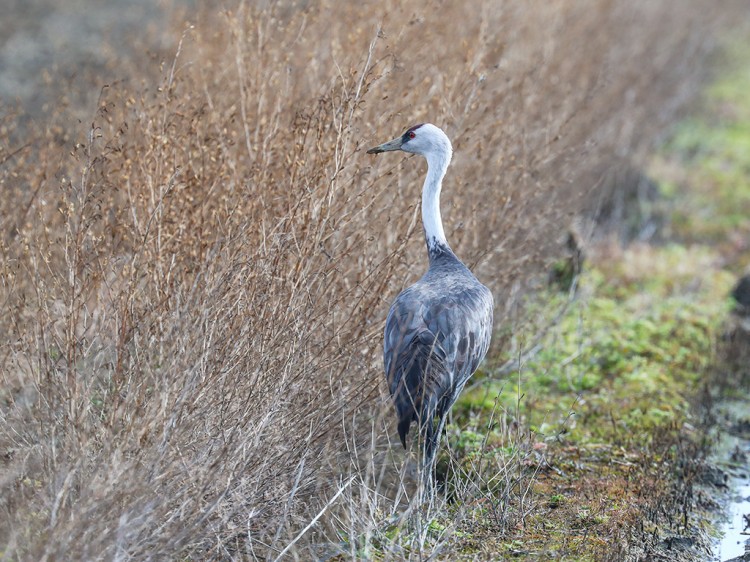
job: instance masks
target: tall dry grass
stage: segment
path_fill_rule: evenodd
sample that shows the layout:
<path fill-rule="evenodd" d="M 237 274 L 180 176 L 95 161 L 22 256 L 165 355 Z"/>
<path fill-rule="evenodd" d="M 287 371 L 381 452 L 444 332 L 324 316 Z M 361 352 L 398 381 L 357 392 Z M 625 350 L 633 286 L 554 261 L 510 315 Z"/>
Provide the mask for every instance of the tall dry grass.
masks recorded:
<path fill-rule="evenodd" d="M 198 8 L 173 59 L 164 64 L 161 82 L 104 88 L 91 126 L 70 130 L 53 114 L 45 131 L 14 131 L 15 116 L 3 115 L 0 173 L 2 188 L 2 379 L 0 440 L 3 555 L 9 559 L 241 559 L 308 556 L 305 545 L 335 541 L 337 525 L 352 533 L 373 533 L 372 523 L 397 505 L 380 484 L 398 474 L 400 460 L 387 457 L 390 410 L 382 385 L 380 354 L 382 324 L 391 299 L 426 267 L 418 210 L 423 162 L 409 158 L 371 159 L 361 149 L 391 138 L 413 123 L 431 120 L 454 139 L 455 158 L 444 188 L 443 209 L 449 241 L 495 294 L 499 327 L 560 248 L 572 217 L 594 197 L 601 174 L 643 155 L 694 91 L 721 15 L 706 1 L 427 2 L 420 5 L 384 2 L 238 3 L 230 10 Z M 495 348 L 508 344 L 513 334 L 502 328 Z"/>

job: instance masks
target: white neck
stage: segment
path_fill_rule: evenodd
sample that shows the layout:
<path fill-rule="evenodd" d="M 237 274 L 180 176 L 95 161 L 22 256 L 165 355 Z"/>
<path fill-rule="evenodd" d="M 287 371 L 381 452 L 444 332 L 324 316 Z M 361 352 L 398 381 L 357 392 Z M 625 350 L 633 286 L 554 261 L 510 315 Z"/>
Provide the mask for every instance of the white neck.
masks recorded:
<path fill-rule="evenodd" d="M 439 245 L 448 246 L 442 223 L 440 211 L 440 195 L 443 179 L 451 160 L 451 152 L 449 148 L 447 151 L 434 151 L 425 155 L 428 165 L 428 172 L 424 183 L 422 195 L 422 219 L 428 251 L 432 251 Z"/>

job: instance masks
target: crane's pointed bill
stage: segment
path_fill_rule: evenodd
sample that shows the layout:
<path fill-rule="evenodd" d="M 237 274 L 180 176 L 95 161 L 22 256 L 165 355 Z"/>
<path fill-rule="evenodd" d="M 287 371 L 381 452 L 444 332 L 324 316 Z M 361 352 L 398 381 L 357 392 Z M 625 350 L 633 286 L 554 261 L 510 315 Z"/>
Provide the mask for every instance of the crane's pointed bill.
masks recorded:
<path fill-rule="evenodd" d="M 389 151 L 393 151 L 400 150 L 403 143 L 403 137 L 399 137 L 397 138 L 367 150 L 367 154 L 376 154 Z"/>

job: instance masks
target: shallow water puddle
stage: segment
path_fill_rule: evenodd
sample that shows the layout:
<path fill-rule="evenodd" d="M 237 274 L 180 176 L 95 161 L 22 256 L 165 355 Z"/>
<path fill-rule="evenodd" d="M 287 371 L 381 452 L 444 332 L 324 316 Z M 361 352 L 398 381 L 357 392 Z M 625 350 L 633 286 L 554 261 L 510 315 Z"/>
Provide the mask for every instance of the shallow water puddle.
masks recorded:
<path fill-rule="evenodd" d="M 750 541 L 750 499 L 750 476 L 745 475 L 744 482 L 737 482 L 736 492 L 727 508 L 727 520 L 720 530 L 723 535 L 717 547 L 717 559 L 723 562 L 739 557 L 745 554 L 746 541 Z"/>
<path fill-rule="evenodd" d="M 717 448 L 717 458 L 721 458 L 729 476 L 728 486 L 731 494 L 725 503 L 723 516 L 719 519 L 717 526 L 721 537 L 716 543 L 714 560 L 725 562 L 732 560 L 741 560 L 747 549 L 748 559 L 750 559 L 750 437 L 747 432 L 750 427 L 747 420 L 748 404 L 746 400 L 722 405 L 729 423 L 722 431 L 723 435 Z"/>

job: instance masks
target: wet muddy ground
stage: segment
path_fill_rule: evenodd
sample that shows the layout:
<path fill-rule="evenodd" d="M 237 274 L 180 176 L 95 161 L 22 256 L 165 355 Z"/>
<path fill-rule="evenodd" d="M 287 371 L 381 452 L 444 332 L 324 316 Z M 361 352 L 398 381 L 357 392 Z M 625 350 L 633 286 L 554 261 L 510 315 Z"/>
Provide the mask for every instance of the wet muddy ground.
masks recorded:
<path fill-rule="evenodd" d="M 717 517 L 720 536 L 716 543 L 714 560 L 722 562 L 731 561 L 736 562 L 750 560 L 750 406 L 746 400 L 719 404 L 719 426 L 718 444 L 712 460 L 723 473 L 724 482 L 727 492 L 721 503 L 721 509 Z"/>

